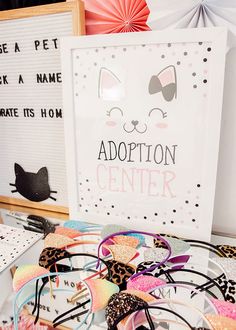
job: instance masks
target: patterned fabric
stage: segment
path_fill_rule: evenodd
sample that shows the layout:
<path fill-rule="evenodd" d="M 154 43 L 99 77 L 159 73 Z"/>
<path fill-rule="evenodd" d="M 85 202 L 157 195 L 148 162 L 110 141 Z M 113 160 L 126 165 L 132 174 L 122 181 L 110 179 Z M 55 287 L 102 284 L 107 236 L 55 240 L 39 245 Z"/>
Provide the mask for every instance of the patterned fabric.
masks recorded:
<path fill-rule="evenodd" d="M 108 260 L 106 263 L 109 268 L 111 276 L 110 280 L 107 274 L 106 279 L 109 280 L 115 284 L 116 284 L 119 286 L 125 284 L 126 284 L 127 280 L 135 273 L 135 268 L 131 265 L 122 263 L 115 260 Z"/>
<path fill-rule="evenodd" d="M 236 301 L 236 282 L 233 280 L 227 280 L 227 279 L 225 275 L 226 274 L 222 274 L 221 276 L 214 280 L 218 283 L 225 295 L 225 297 L 226 301 L 230 302 L 234 304 Z"/>
<path fill-rule="evenodd" d="M 236 247 L 228 245 L 216 245 L 218 249 L 219 247 L 220 251 L 224 252 L 226 254 L 227 258 L 232 258 L 236 259 Z"/>

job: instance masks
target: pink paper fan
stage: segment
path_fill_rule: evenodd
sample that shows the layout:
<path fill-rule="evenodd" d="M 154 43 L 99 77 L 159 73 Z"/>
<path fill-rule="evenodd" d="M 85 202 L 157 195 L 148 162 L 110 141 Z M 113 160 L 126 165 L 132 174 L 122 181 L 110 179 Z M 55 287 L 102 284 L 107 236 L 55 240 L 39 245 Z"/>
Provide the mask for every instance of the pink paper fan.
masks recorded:
<path fill-rule="evenodd" d="M 150 29 L 146 23 L 150 12 L 148 8 L 147 4 L 145 0 L 84 0 L 85 6 L 85 14 L 86 34 L 103 34 L 110 33 L 129 32 L 146 31 Z"/>

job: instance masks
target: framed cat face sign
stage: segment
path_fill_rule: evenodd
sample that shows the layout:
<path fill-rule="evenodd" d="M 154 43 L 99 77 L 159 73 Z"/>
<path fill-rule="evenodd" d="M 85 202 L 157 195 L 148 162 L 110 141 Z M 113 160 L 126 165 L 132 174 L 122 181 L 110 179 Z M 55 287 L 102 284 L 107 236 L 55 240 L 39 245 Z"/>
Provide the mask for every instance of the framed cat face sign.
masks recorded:
<path fill-rule="evenodd" d="M 150 32 L 95 36 L 79 38 L 63 38 L 62 43 L 62 62 L 64 78 L 63 87 L 64 106 L 67 110 L 65 121 L 70 214 L 73 219 L 81 219 L 102 224 L 117 223 L 131 228 L 173 233 L 187 237 L 209 239 L 211 230 L 220 128 L 224 73 L 226 41 L 227 31 L 222 28 L 179 30 L 168 32 Z"/>

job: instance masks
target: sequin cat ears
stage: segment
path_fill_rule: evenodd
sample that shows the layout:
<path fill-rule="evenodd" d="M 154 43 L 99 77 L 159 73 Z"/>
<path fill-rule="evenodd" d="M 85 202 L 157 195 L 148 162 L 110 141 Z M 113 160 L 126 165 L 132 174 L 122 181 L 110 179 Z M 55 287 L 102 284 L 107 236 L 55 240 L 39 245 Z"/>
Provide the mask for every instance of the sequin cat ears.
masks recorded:
<path fill-rule="evenodd" d="M 69 220 L 70 221 L 66 221 L 63 226 L 66 228 L 72 229 L 75 230 L 82 232 L 100 231 L 102 228 L 102 226 L 88 223 L 86 222 L 81 221 Z"/>
<path fill-rule="evenodd" d="M 236 254 L 236 246 L 235 248 L 231 246 L 225 245 L 215 245 L 204 241 L 189 239 L 182 239 L 176 236 L 169 235 L 163 234 L 159 234 L 167 240 L 176 241 L 178 240 L 187 243 L 190 247 L 194 247 L 203 248 L 208 250 L 221 257 L 229 257 L 229 255 L 233 256 L 234 251 Z M 154 243 L 155 247 L 161 247 L 165 249 L 167 247 L 158 239 L 154 239 Z"/>
<path fill-rule="evenodd" d="M 180 318 L 184 322 L 192 329 L 189 323 L 180 315 L 172 310 L 158 306 L 152 306 L 152 304 L 156 302 L 156 298 L 144 292 L 136 290 L 128 290 L 115 294 L 113 294 L 109 300 L 107 306 L 105 310 L 105 316 L 108 327 L 108 330 L 116 330 L 118 324 L 123 322 L 124 328 L 125 330 L 126 317 L 133 313 L 144 309 L 151 329 L 155 329 L 155 328 L 148 310 L 152 308 L 166 311 Z"/>
<path fill-rule="evenodd" d="M 45 248 L 50 247 L 61 248 L 72 247 L 77 245 L 86 244 L 97 244 L 97 242 L 95 241 L 90 240 L 86 241 L 85 240 L 79 241 L 77 241 L 69 237 L 63 235 L 52 233 L 51 233 L 47 235 L 44 241 L 44 246 Z"/>
<path fill-rule="evenodd" d="M 29 265 L 24 265 L 17 268 L 14 275 L 13 280 L 13 288 L 15 292 L 18 292 L 26 283 L 35 278 L 44 275 L 48 275 L 50 274 L 49 270 L 37 265 L 33 265 L 27 264 Z"/>
<path fill-rule="evenodd" d="M 55 230 L 55 232 L 53 233 L 65 236 L 70 238 L 73 239 L 81 236 L 82 233 L 80 231 L 73 229 L 65 227 L 58 226 Z"/>
<path fill-rule="evenodd" d="M 159 235 L 162 237 L 168 242 L 171 247 L 172 252 L 172 256 L 182 255 L 186 253 L 186 252 L 190 250 L 190 244 L 183 240 L 178 238 L 165 235 Z M 167 248 L 166 247 L 159 239 L 154 239 L 154 247 L 160 251 Z"/>
<path fill-rule="evenodd" d="M 100 250 L 104 243 L 110 239 L 112 239 L 117 236 L 131 234 L 145 235 L 150 236 L 154 238 L 160 239 L 166 246 L 168 250 L 168 252 L 166 256 L 162 261 L 158 262 L 155 266 L 151 267 L 151 269 L 148 269 L 144 271 L 139 274 L 135 274 L 130 278 L 135 277 L 141 275 L 141 274 L 152 270 L 164 264 L 169 258 L 171 254 L 171 247 L 167 241 L 163 238 L 155 234 L 150 233 L 146 232 L 138 231 L 123 231 L 125 232 L 121 232 L 113 233 L 104 238 L 100 243 L 98 247 L 98 258 L 100 255 Z M 97 267 L 99 266 L 99 262 L 98 260 Z"/>

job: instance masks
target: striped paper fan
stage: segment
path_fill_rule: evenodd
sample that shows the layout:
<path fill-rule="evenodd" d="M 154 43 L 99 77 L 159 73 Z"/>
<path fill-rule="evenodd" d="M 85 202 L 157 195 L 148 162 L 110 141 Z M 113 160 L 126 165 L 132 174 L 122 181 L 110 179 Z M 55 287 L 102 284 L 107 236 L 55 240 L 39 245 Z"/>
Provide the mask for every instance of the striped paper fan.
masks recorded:
<path fill-rule="evenodd" d="M 150 30 L 146 23 L 150 12 L 148 8 L 147 4 L 145 0 L 85 0 L 84 3 L 85 3 L 86 33 L 89 34 L 102 34 L 111 33 L 130 32 L 145 31 Z"/>

